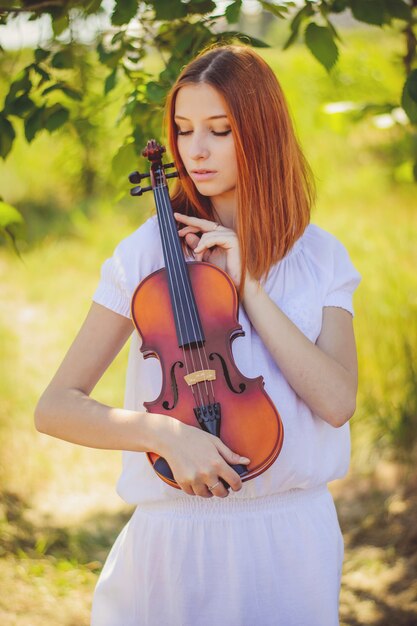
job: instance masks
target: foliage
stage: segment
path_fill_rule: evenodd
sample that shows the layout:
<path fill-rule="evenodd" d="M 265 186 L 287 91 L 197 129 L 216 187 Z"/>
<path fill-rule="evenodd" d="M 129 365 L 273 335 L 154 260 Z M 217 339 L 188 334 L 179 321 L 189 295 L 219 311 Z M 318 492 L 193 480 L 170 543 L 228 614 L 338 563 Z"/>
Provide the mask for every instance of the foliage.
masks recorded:
<path fill-rule="evenodd" d="M 205 46 L 216 42 L 241 40 L 254 46 L 268 46 L 265 42 L 232 28 L 239 20 L 244 0 L 234 0 L 220 10 L 214 0 L 116 0 L 113 6 L 110 29 L 96 34 L 95 50 L 98 60 L 105 71 L 102 81 L 102 96 L 108 96 L 122 80 L 126 87 L 118 122 L 127 121 L 129 125 L 113 159 L 114 169 L 119 170 L 133 154 L 140 155 L 149 134 L 160 135 L 162 106 L 167 92 L 183 66 Z M 88 80 L 80 90 L 84 50 L 76 37 L 89 17 L 104 13 L 103 0 L 32 0 L 0 0 L 0 24 L 12 24 L 16 16 L 24 13 L 33 21 L 47 14 L 50 18 L 53 35 L 48 42 L 34 50 L 31 61 L 11 78 L 0 116 L 0 155 L 4 160 L 13 148 L 18 124 L 22 124 L 27 142 L 32 142 L 42 130 L 52 133 L 63 127 L 70 127 L 84 139 L 92 129 L 86 116 L 80 115 L 82 104 L 90 97 Z M 365 103 L 359 114 L 365 117 L 379 107 L 390 113 L 401 104 L 409 120 L 409 132 L 415 137 L 417 121 L 416 25 L 417 0 L 366 0 L 305 0 L 301 7 L 292 2 L 285 3 L 259 0 L 262 9 L 278 20 L 290 20 L 290 35 L 284 45 L 285 50 L 302 37 L 314 56 L 329 73 L 338 61 L 341 38 L 331 20 L 332 16 L 347 11 L 359 22 L 383 28 L 396 28 L 399 21 L 407 52 L 403 59 L 405 82 L 397 102 L 381 104 Z M 162 70 L 156 75 L 144 69 L 146 58 L 155 50 L 162 62 Z M 94 174 L 90 158 L 95 146 L 94 138 L 87 158 L 84 184 L 92 191 Z M 417 154 L 414 154 L 414 175 L 417 181 Z"/>

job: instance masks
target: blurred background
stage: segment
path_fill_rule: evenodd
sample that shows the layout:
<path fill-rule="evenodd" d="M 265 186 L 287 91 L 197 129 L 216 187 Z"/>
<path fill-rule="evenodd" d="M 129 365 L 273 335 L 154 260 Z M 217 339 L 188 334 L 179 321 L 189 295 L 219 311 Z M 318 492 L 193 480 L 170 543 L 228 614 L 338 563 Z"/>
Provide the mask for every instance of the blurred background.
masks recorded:
<path fill-rule="evenodd" d="M 133 510 L 117 497 L 114 486 L 120 471 L 121 453 L 82 448 L 35 432 L 33 422 L 34 405 L 58 366 L 87 313 L 102 264 L 120 240 L 135 229 L 154 211 L 153 198 L 130 199 L 127 175 L 138 166 L 133 144 L 126 141 L 128 120 L 120 115 L 130 92 L 127 77 L 121 76 L 114 88 L 102 90 L 109 73 L 99 62 L 90 41 L 71 44 L 77 67 L 64 68 L 69 82 L 76 76 L 77 89 L 87 92 L 85 99 L 71 101 L 71 124 L 61 124 L 52 134 L 40 126 L 33 141 L 27 143 L 23 127 L 17 126 L 12 150 L 0 164 L 1 194 L 4 202 L 18 210 L 25 223 L 16 218 L 13 236 L 4 235 L 0 248 L 0 485 L 0 623 L 9 626 L 88 625 L 92 591 L 109 549 Z M 401 27 L 388 29 L 359 23 L 343 12 L 335 19 L 340 37 L 338 62 L 327 72 L 301 41 L 283 51 L 290 32 L 289 23 L 259 9 L 261 3 L 247 2 L 240 13 L 237 28 L 269 44 L 258 51 L 273 68 L 286 93 L 299 139 L 316 177 L 319 197 L 311 220 L 342 240 L 363 279 L 354 299 L 360 379 L 357 411 L 352 420 L 352 465 L 348 476 L 330 486 L 336 500 L 346 548 L 341 601 L 341 624 L 353 626 L 366 624 L 408 626 L 417 624 L 417 497 L 416 493 L 417 389 L 417 190 L 410 151 L 416 140 L 399 101 L 405 76 L 401 58 L 404 52 Z M 23 19 L 0 26 L 0 95 L 4 99 L 14 76 L 29 63 L 45 32 Z M 127 352 L 126 346 L 95 389 L 92 397 L 114 406 L 122 406 Z M 162 57 L 150 48 L 142 68 L 156 78 L 163 65 Z M 138 109 L 134 123 L 150 136 L 145 111 L 143 128 Z M 159 127 L 150 130 L 163 140 Z M 364 102 L 374 104 L 364 112 Z"/>

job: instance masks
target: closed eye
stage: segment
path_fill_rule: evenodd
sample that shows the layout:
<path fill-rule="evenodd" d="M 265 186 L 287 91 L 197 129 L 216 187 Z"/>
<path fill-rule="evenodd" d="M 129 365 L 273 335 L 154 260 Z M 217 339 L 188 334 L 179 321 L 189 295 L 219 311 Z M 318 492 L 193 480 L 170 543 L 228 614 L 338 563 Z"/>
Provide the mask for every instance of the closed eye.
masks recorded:
<path fill-rule="evenodd" d="M 229 130 L 221 132 L 210 131 L 213 135 L 218 136 L 226 136 L 231 133 L 231 129 L 229 129 Z M 179 135 L 185 136 L 190 134 L 193 131 L 182 131 L 178 130 L 177 133 Z"/>

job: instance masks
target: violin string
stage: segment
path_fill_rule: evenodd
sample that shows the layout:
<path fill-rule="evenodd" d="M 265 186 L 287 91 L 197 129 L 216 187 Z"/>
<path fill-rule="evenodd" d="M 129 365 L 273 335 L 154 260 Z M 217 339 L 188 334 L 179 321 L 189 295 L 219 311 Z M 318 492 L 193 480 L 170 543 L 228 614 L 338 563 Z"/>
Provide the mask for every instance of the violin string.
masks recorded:
<path fill-rule="evenodd" d="M 204 384 L 208 403 L 215 403 L 215 397 L 214 388 L 212 380 L 204 380 L 204 381 L 196 384 L 199 386 Z M 208 360 L 205 344 L 203 342 L 202 350 L 197 342 L 197 351 L 199 356 L 200 362 L 201 367 L 209 371 L 210 367 Z M 187 282 L 187 280 L 185 285 L 188 289 L 190 296 L 191 304 L 193 300 L 192 295 L 192 290 L 191 281 Z M 178 237 L 177 229 L 173 229 L 173 238 Z M 191 319 L 191 323 L 193 324 L 192 315 L 190 314 Z M 203 365 L 203 360 L 205 361 L 205 365 Z M 203 354 L 204 359 L 201 358 Z M 198 325 L 198 319 L 197 322 Z M 193 327 L 194 330 L 194 324 Z"/>
<path fill-rule="evenodd" d="M 180 271 L 184 292 L 188 290 L 189 300 L 186 293 L 186 301 L 194 334 L 196 332 L 192 312 L 192 307 L 190 301 L 192 305 L 192 289 L 190 281 L 184 281 L 183 273 Z M 178 234 L 173 220 L 169 225 L 173 241 L 173 247 L 175 251 L 179 267 L 181 271 L 181 266 L 178 255 L 178 248 L 175 244 L 175 240 L 178 240 Z M 208 381 L 210 386 L 212 398 L 210 398 L 210 394 L 206 379 L 201 383 L 195 383 L 199 389 L 200 385 L 204 385 L 206 393 L 207 403 L 214 402 L 214 390 L 212 381 Z M 205 368 L 209 369 L 207 354 L 204 344 L 201 351 L 197 341 L 197 352 L 200 362 L 200 367 L 204 370 L 203 360 L 201 355 L 203 354 L 205 362 Z M 166 200 L 168 208 L 170 207 L 170 203 L 167 197 Z M 196 326 L 198 326 L 198 320 L 195 318 Z"/>
<path fill-rule="evenodd" d="M 181 327 L 179 327 L 180 339 L 182 345 L 183 359 L 185 366 L 185 368 L 188 375 L 190 372 L 188 365 L 186 354 L 184 346 L 184 339 L 182 336 L 182 332 Z M 167 276 L 171 286 L 171 293 L 175 293 L 174 292 L 172 281 L 172 277 L 169 272 L 167 268 L 166 269 Z M 165 258 L 168 258 L 165 238 L 161 235 L 161 240 L 165 253 Z M 178 310 L 176 300 L 172 299 L 175 310 L 174 312 L 178 317 Z M 195 392 L 193 387 L 191 387 L 194 399 L 196 406 L 198 406 L 197 400 L 195 396 Z M 162 210 L 159 214 L 163 223 L 165 222 L 165 217 Z M 158 188 L 154 188 L 155 195 Z M 164 223 L 164 227 L 166 231 L 166 226 Z M 177 283 L 177 289 L 178 287 L 178 281 Z"/>
<path fill-rule="evenodd" d="M 187 294 L 187 287 L 190 291 L 190 284 L 186 281 L 184 281 L 184 276 L 180 270 L 180 274 L 185 295 L 186 302 L 192 326 L 193 332 L 196 333 L 195 322 L 193 318 L 190 302 L 192 302 L 191 293 Z M 179 267 L 180 267 L 180 263 L 178 255 L 178 248 L 175 244 L 175 238 L 178 238 L 178 234 L 174 226 L 174 221 L 170 224 L 168 219 L 168 226 L 167 230 L 168 238 L 168 245 L 171 245 L 171 237 L 173 242 L 172 248 L 174 249 Z M 202 354 L 204 355 L 206 363 L 206 369 L 209 369 L 208 361 L 206 351 L 204 345 L 201 351 L 197 341 L 197 353 L 200 361 L 201 369 L 204 369 Z M 208 402 L 210 402 L 210 394 L 207 385 L 207 381 L 204 381 L 204 385 Z M 170 205 L 167 198 L 163 199 L 165 208 L 168 212 Z M 214 401 L 214 390 L 212 381 L 209 381 L 211 389 L 213 401 Z M 201 397 L 200 383 L 195 383 L 198 389 Z M 192 347 L 190 350 L 191 354 L 193 353 Z M 193 363 L 194 368 L 195 370 L 194 361 Z"/>
<path fill-rule="evenodd" d="M 170 236 L 173 234 L 170 232 L 168 214 L 164 215 L 164 211 L 162 211 L 162 218 L 163 224 L 167 237 L 167 243 L 172 255 L 172 247 L 176 253 L 177 252 L 175 245 L 171 246 Z M 162 204 L 165 211 L 168 211 L 169 207 L 164 197 L 164 190 L 157 187 L 155 189 L 155 196 L 158 193 L 160 204 Z M 190 373 L 188 364 L 186 351 L 182 344 L 183 355 L 187 373 L 188 375 Z M 174 308 L 175 306 L 175 313 L 178 320 L 178 308 L 175 296 L 174 295 L 176 290 L 172 289 Z M 194 360 L 193 350 L 190 348 L 190 354 L 193 371 L 197 370 Z M 197 383 L 197 390 L 199 394 L 201 405 L 204 405 L 204 401 L 200 387 Z M 177 293 L 178 291 L 179 283 L 177 274 L 174 266 L 173 276 L 177 286 Z M 180 298 L 179 302 L 182 312 L 183 318 L 185 318 L 184 313 L 184 309 L 182 299 Z M 180 340 L 183 345 L 184 343 L 184 338 L 183 338 L 180 324 L 179 323 Z M 194 385 L 191 385 L 191 389 L 197 406 L 199 406 L 195 397 Z M 186 300 L 191 319 L 190 306 L 187 297 Z M 172 287 L 172 278 L 167 270 L 168 277 Z M 184 288 L 184 282 L 182 274 L 181 276 Z M 193 332 L 195 332 L 193 321 Z M 164 242 L 164 238 L 162 237 L 162 241 Z"/>

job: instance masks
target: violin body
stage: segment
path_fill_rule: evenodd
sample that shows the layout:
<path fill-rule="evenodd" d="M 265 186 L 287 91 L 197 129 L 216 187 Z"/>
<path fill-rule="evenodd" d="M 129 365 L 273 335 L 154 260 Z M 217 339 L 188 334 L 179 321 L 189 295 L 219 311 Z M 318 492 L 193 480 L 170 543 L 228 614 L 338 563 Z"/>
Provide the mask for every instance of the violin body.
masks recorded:
<path fill-rule="evenodd" d="M 149 413 L 165 414 L 188 425 L 200 428 L 218 437 L 233 451 L 250 459 L 249 465 L 231 465 L 244 481 L 257 477 L 275 461 L 281 450 L 283 442 L 283 425 L 277 409 L 265 391 L 263 377 L 247 378 L 238 369 L 234 361 L 231 347 L 233 340 L 245 334 L 238 320 L 238 296 L 234 283 L 225 271 L 210 263 L 185 261 L 171 206 L 166 180 L 176 174 L 165 175 L 164 169 L 174 165 L 161 165 L 161 153 L 166 150 L 151 139 L 143 153 L 152 163 L 150 175 L 134 172 L 129 178 L 131 182 L 138 182 L 149 175 L 153 184 L 146 188 L 137 187 L 130 191 L 132 195 L 141 195 L 143 191 L 153 190 L 157 210 L 165 267 L 151 274 L 141 281 L 132 296 L 131 307 L 132 320 L 142 339 L 141 351 L 144 358 L 158 358 L 162 371 L 162 388 L 157 399 L 143 403 Z M 166 460 L 150 451 L 147 456 L 158 476 L 173 487 L 179 487 Z"/>
<path fill-rule="evenodd" d="M 212 382 L 216 400 L 221 406 L 219 433 L 221 440 L 234 451 L 251 459 L 251 463 L 245 467 L 246 472 L 241 474 L 242 481 L 249 480 L 266 470 L 276 459 L 281 449 L 283 438 L 283 429 L 275 407 L 263 388 L 264 384 L 262 375 L 252 379 L 243 376 L 236 367 L 231 350 L 231 343 L 235 338 L 244 334 L 238 320 L 238 301 L 235 287 L 228 275 L 218 267 L 202 262 L 189 262 L 187 264 L 195 298 L 206 336 L 205 351 L 209 361 L 210 369 L 215 370 L 215 378 Z M 132 319 L 142 339 L 141 351 L 144 358 L 159 358 L 162 369 L 162 387 L 159 397 L 153 401 L 144 403 L 147 412 L 167 414 L 191 426 L 201 427 L 193 411 L 194 397 L 184 377 L 186 373 L 183 350 L 178 346 L 166 272 L 163 268 L 146 277 L 137 287 L 132 299 Z M 178 487 L 177 483 L 168 476 L 158 472 L 158 454 L 147 453 L 149 459 L 160 477 L 171 486 Z M 194 353 L 194 359 L 189 358 L 201 371 L 197 348 L 190 348 Z"/>

